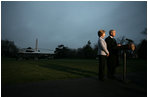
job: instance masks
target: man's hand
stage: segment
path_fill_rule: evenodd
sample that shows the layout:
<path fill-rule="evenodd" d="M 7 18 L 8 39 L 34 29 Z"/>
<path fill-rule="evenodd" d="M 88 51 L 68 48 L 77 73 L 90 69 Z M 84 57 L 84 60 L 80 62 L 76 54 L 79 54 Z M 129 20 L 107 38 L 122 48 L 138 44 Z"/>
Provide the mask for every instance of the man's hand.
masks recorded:
<path fill-rule="evenodd" d="M 121 44 L 117 44 L 117 46 L 121 46 Z"/>
<path fill-rule="evenodd" d="M 109 56 L 109 52 L 106 56 L 108 57 Z"/>

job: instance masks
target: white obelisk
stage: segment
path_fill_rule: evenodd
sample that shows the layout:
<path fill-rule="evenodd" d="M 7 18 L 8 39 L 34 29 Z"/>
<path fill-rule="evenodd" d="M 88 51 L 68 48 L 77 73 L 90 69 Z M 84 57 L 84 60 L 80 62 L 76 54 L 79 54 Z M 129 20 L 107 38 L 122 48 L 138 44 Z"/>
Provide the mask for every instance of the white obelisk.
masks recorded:
<path fill-rule="evenodd" d="M 37 53 L 38 49 L 38 39 L 36 37 L 36 43 L 35 50 Z"/>

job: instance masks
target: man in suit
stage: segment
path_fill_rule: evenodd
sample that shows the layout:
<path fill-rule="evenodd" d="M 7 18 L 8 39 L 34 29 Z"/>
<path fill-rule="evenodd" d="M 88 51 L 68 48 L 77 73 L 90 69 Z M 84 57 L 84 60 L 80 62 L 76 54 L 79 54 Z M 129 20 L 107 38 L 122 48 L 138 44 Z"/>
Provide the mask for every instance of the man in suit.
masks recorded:
<path fill-rule="evenodd" d="M 124 49 L 128 49 L 129 47 L 130 46 L 126 45 L 117 44 L 116 40 L 114 38 L 116 34 L 116 31 L 114 30 L 110 30 L 109 33 L 110 37 L 109 35 L 105 40 L 107 44 L 107 48 L 110 54 L 108 58 L 107 59 L 107 67 L 108 71 L 107 74 L 108 78 L 115 78 L 115 75 L 114 77 L 116 67 L 119 66 L 119 61 L 118 56 L 119 58 L 118 53 L 119 55 L 119 50 Z"/>

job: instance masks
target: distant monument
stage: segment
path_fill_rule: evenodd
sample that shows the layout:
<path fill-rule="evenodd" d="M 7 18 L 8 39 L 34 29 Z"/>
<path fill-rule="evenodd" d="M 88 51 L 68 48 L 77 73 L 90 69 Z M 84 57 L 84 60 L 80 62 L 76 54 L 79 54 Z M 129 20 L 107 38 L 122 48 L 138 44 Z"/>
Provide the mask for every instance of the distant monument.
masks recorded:
<path fill-rule="evenodd" d="M 36 37 L 36 42 L 35 51 L 38 51 L 38 39 Z"/>

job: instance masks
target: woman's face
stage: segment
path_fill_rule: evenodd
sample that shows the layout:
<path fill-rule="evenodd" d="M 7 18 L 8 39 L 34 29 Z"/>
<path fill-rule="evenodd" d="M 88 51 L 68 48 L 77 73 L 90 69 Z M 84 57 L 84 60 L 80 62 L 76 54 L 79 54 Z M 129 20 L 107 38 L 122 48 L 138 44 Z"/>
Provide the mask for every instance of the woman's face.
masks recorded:
<path fill-rule="evenodd" d="M 101 37 L 104 38 L 105 37 L 105 33 L 103 33 Z"/>

